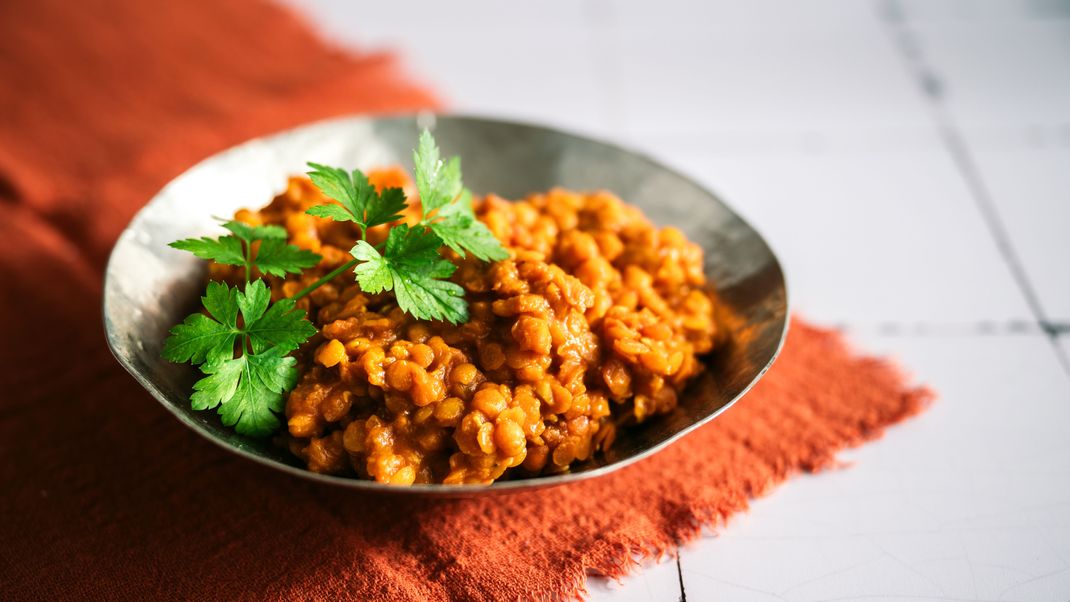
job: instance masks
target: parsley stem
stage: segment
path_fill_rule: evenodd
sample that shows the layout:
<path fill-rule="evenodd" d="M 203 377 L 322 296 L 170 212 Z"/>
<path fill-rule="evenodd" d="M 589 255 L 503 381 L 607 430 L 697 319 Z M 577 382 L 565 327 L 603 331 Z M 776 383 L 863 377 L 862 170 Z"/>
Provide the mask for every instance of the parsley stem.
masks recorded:
<path fill-rule="evenodd" d="M 295 301 L 305 296 L 342 273 L 350 269 L 358 263 L 359 259 L 353 259 L 337 268 L 307 287 L 290 298 Z"/>
<path fill-rule="evenodd" d="M 250 283 L 251 277 L 251 249 L 252 241 L 245 241 L 245 261 L 244 265 L 245 283 L 247 287 Z"/>

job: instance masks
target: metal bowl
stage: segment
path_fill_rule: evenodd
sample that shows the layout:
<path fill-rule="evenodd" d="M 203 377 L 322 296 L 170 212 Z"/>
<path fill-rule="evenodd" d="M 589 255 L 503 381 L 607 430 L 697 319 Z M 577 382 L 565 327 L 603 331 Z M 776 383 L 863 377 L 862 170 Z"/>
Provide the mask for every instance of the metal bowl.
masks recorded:
<path fill-rule="evenodd" d="M 749 390 L 768 369 L 781 348 L 787 329 L 787 297 L 784 277 L 777 259 L 760 235 L 711 192 L 676 172 L 640 154 L 605 143 L 543 127 L 473 117 L 422 115 L 380 118 L 350 117 L 320 122 L 250 141 L 204 160 L 168 184 L 135 217 L 116 242 L 106 271 L 103 308 L 104 325 L 111 350 L 125 369 L 179 420 L 222 448 L 278 470 L 312 480 L 357 489 L 421 495 L 463 496 L 553 486 L 607 474 L 653 453 L 718 415 Z M 218 232 L 213 216 L 228 216 L 241 207 L 260 207 L 285 188 L 287 176 L 304 172 L 307 161 L 363 168 L 400 164 L 408 168 L 420 128 L 430 127 L 445 155 L 463 156 L 465 184 L 477 194 L 493 192 L 510 199 L 557 186 L 580 190 L 607 189 L 642 209 L 655 224 L 676 226 L 705 249 L 706 269 L 721 303 L 723 344 L 707 359 L 707 370 L 681 397 L 677 411 L 620 433 L 612 448 L 565 474 L 497 482 L 488 486 L 415 485 L 404 489 L 364 480 L 315 474 L 304 469 L 295 458 L 269 441 L 246 438 L 223 426 L 213 411 L 192 411 L 189 396 L 198 372 L 190 366 L 170 364 L 159 356 L 167 330 L 193 309 L 207 273 L 204 262 L 167 246 L 172 240 Z"/>

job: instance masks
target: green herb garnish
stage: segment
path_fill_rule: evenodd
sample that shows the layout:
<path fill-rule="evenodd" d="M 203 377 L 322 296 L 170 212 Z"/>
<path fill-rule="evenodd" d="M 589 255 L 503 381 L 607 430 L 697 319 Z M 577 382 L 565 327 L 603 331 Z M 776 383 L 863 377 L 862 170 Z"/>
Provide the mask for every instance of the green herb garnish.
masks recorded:
<path fill-rule="evenodd" d="M 353 258 L 293 296 L 271 303 L 270 288 L 253 272 L 280 277 L 301 272 L 318 264 L 320 256 L 287 243 L 285 229 L 278 226 L 251 226 L 231 220 L 221 225 L 231 233 L 217 238 L 204 237 L 180 240 L 169 245 L 217 263 L 244 267 L 245 283 L 242 289 L 210 281 L 201 302 L 205 311 L 193 314 L 172 329 L 161 355 L 171 362 L 196 364 L 206 376 L 195 383 L 191 401 L 196 411 L 217 408 L 224 424 L 247 436 L 266 436 L 278 429 L 285 395 L 297 382 L 296 359 L 288 356 L 318 331 L 295 304 L 297 300 L 352 268 L 360 288 L 371 295 L 392 290 L 399 307 L 417 319 L 443 320 L 456 324 L 469 319 L 463 288 L 448 280 L 457 267 L 439 253 L 444 245 L 463 257 L 468 253 L 483 261 L 504 259 L 509 255 L 486 226 L 474 216 L 470 192 L 463 188 L 459 158 L 442 161 L 432 135 L 424 130 L 414 155 L 416 185 L 422 204 L 421 220 L 414 226 L 399 223 L 408 201 L 399 187 L 377 191 L 363 173 L 309 162 L 311 180 L 325 195 L 338 203 L 315 206 L 306 212 L 317 217 L 353 222 L 359 227 L 361 238 L 350 252 Z M 366 241 L 369 228 L 391 224 L 385 243 L 376 247 Z"/>
<path fill-rule="evenodd" d="M 484 261 L 505 259 L 508 254 L 486 226 L 474 216 L 470 193 L 463 188 L 459 157 L 444 162 L 430 133 L 424 130 L 414 155 L 414 175 L 422 206 L 421 222 L 411 228 L 404 224 L 391 228 L 382 250 L 361 239 L 350 252 L 355 259 L 343 267 L 355 267 L 356 278 L 364 291 L 372 294 L 393 290 L 400 309 L 419 319 L 445 320 L 455 324 L 468 321 L 467 307 L 462 287 L 447 281 L 457 267 L 439 256 L 439 248 L 445 245 L 463 257 L 469 253 Z M 308 214 L 340 221 L 352 221 L 359 225 L 363 239 L 371 227 L 396 221 L 407 204 L 403 190 L 391 188 L 378 193 L 359 170 L 351 172 L 310 162 L 312 182 L 339 205 L 321 205 L 309 209 Z"/>
<path fill-rule="evenodd" d="M 315 333 L 316 329 L 295 306 L 294 299 L 283 299 L 270 304 L 270 291 L 263 280 L 246 281 L 243 290 L 218 282 L 209 282 L 202 303 L 206 313 L 194 313 L 173 328 L 164 345 L 162 356 L 175 363 L 186 362 L 198 365 L 207 376 L 195 383 L 191 400 L 194 410 L 218 408 L 225 425 L 234 427 L 237 432 L 252 436 L 265 436 L 277 430 L 280 420 L 272 413 L 282 411 L 283 393 L 293 387 L 297 380 L 296 359 L 284 355 L 296 349 Z M 171 246 L 191 251 L 201 257 L 206 255 L 231 265 L 244 265 L 247 279 L 254 266 L 269 273 L 300 272 L 300 266 L 318 262 L 319 256 L 285 243 L 285 239 L 262 239 L 263 232 L 246 231 L 250 227 L 229 221 L 224 227 L 243 232 L 240 239 L 228 235 L 215 240 L 204 238 L 178 241 Z M 262 243 L 256 258 L 244 252 L 235 260 L 229 239 L 245 242 L 247 250 L 255 242 Z M 270 241 L 282 242 L 272 257 L 300 258 L 272 263 L 257 260 Z"/>
<path fill-rule="evenodd" d="M 235 221 L 228 221 L 221 225 L 233 234 L 214 239 L 207 237 L 175 241 L 169 245 L 174 248 L 189 251 L 198 257 L 214 261 L 221 264 L 246 266 L 246 281 L 250 280 L 252 267 L 263 273 L 281 277 L 288 273 L 298 273 L 317 264 L 321 258 L 316 254 L 286 243 L 287 234 L 285 229 L 279 226 L 251 226 Z M 255 242 L 261 243 L 254 257 L 252 247 Z"/>

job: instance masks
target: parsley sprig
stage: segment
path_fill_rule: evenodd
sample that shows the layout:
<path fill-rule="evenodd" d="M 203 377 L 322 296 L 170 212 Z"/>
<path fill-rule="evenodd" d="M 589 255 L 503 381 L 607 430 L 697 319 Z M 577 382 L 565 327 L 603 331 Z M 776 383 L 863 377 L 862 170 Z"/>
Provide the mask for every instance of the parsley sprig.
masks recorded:
<path fill-rule="evenodd" d="M 174 248 L 191 252 L 199 258 L 211 260 L 221 264 L 244 266 L 246 282 L 251 279 L 252 269 L 256 268 L 262 273 L 281 277 L 288 273 L 298 273 L 317 264 L 321 258 L 316 254 L 286 243 L 287 233 L 285 229 L 276 225 L 252 226 L 236 221 L 228 221 L 221 225 L 233 234 L 215 238 L 206 237 L 176 241 L 168 245 Z M 258 247 L 254 256 L 253 247 L 258 243 Z"/>
<path fill-rule="evenodd" d="M 455 324 L 467 321 L 468 315 L 463 288 L 448 280 L 457 267 L 438 253 L 444 244 L 463 258 L 469 253 L 483 261 L 503 260 L 508 254 L 486 226 L 474 216 L 470 192 L 463 188 L 459 157 L 443 161 L 433 137 L 425 129 L 414 154 L 414 174 L 422 208 L 420 221 L 415 225 L 400 224 L 391 228 L 381 249 L 366 241 L 368 228 L 399 221 L 407 205 L 404 190 L 389 187 L 378 193 L 362 172 L 309 163 L 311 180 L 322 192 L 337 203 L 312 207 L 307 212 L 312 215 L 339 221 L 351 221 L 359 226 L 362 239 L 349 251 L 354 258 L 342 267 L 342 272 L 352 267 L 362 290 L 372 294 L 393 290 L 399 307 L 416 318 L 448 321 Z"/>
<path fill-rule="evenodd" d="M 265 436 L 277 431 L 286 393 L 295 386 L 298 376 L 295 358 L 288 356 L 318 332 L 295 302 L 351 268 L 363 291 L 374 294 L 392 290 L 399 307 L 416 318 L 462 323 L 469 317 L 462 287 L 448 280 L 457 267 L 439 253 L 444 245 L 464 258 L 469 253 L 482 261 L 501 260 L 509 256 L 487 227 L 474 216 L 470 192 L 463 188 L 459 158 L 443 161 L 432 137 L 425 129 L 414 154 L 415 178 L 422 206 L 419 222 L 412 226 L 401 222 L 408 203 L 402 188 L 376 189 L 363 173 L 309 162 L 311 181 L 335 203 L 313 206 L 306 213 L 340 222 L 354 222 L 359 228 L 360 238 L 350 252 L 353 258 L 291 297 L 272 302 L 270 289 L 256 274 L 284 277 L 318 265 L 321 256 L 287 243 L 287 230 L 278 226 L 252 226 L 232 220 L 221 224 L 230 233 L 219 237 L 184 238 L 169 245 L 217 263 L 244 267 L 245 284 L 241 288 L 210 281 L 202 298 L 203 311 L 191 315 L 171 329 L 161 354 L 169 361 L 197 365 L 205 376 L 194 384 L 191 405 L 196 410 L 218 409 L 224 424 L 247 436 Z M 368 230 L 377 226 L 390 226 L 385 242 L 375 247 L 367 241 Z"/>
<path fill-rule="evenodd" d="M 297 380 L 296 359 L 284 355 L 296 349 L 315 333 L 316 329 L 295 306 L 295 299 L 283 299 L 271 304 L 271 292 L 262 279 L 249 280 L 254 267 L 264 273 L 280 276 L 301 271 L 318 263 L 318 255 L 286 243 L 286 230 L 276 226 L 252 226 L 232 221 L 222 225 L 233 234 L 213 239 L 208 237 L 175 241 L 171 246 L 220 263 L 244 266 L 246 282 L 242 290 L 221 282 L 209 282 L 201 302 L 205 312 L 192 314 L 173 328 L 163 347 L 162 357 L 176 363 L 188 362 L 198 366 L 206 376 L 196 383 L 191 397 L 192 407 L 198 410 L 218 408 L 224 424 L 245 435 L 264 436 L 276 431 L 280 423 L 274 413 L 282 410 L 284 393 L 295 385 Z"/>

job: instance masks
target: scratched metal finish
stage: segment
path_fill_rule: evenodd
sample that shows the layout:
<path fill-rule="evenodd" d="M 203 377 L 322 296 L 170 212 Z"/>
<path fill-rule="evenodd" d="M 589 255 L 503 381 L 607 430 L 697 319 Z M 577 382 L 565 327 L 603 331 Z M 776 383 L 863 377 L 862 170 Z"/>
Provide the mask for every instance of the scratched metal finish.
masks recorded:
<path fill-rule="evenodd" d="M 603 475 L 650 455 L 721 413 L 751 388 L 775 360 L 787 330 L 787 293 L 781 266 L 761 236 L 715 195 L 689 179 L 640 154 L 619 147 L 542 127 L 464 116 L 421 115 L 381 118 L 352 117 L 319 122 L 245 143 L 204 160 L 168 184 L 135 217 L 115 244 L 106 272 L 103 313 L 107 339 L 116 358 L 162 405 L 188 426 L 225 449 L 265 465 L 314 481 L 357 489 L 416 495 L 465 496 L 522 490 L 557 485 Z M 289 453 L 265 441 L 243 437 L 222 426 L 214 411 L 193 412 L 188 398 L 198 371 L 187 365 L 173 365 L 159 356 L 167 330 L 194 309 L 205 278 L 205 262 L 166 246 L 173 240 L 219 232 L 214 216 L 228 216 L 241 207 L 260 207 L 285 188 L 287 176 L 303 172 L 307 161 L 363 168 L 399 164 L 411 169 L 411 157 L 420 127 L 430 126 L 445 156 L 462 156 L 465 184 L 477 194 L 493 192 L 512 199 L 556 186 L 582 190 L 607 189 L 641 208 L 656 224 L 676 226 L 706 251 L 706 268 L 722 307 L 733 318 L 724 322 L 726 341 L 707 360 L 708 369 L 681 398 L 677 411 L 620 433 L 612 448 L 563 475 L 501 481 L 489 486 L 416 485 L 404 488 L 307 472 Z"/>

